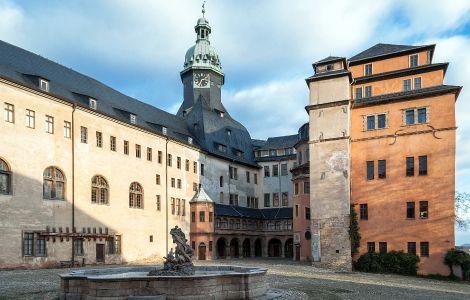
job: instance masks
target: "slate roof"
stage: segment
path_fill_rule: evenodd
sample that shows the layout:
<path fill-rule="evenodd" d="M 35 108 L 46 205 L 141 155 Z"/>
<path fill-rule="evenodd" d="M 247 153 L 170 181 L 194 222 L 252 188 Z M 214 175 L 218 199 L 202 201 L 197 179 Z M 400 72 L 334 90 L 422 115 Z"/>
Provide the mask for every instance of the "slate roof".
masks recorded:
<path fill-rule="evenodd" d="M 312 76 L 308 77 L 306 80 L 307 83 L 311 81 L 313 81 L 329 77 L 338 77 L 343 75 L 347 75 L 352 79 L 351 75 L 349 71 L 344 69 L 341 69 L 337 70 L 329 71 L 317 73 Z"/>
<path fill-rule="evenodd" d="M 48 80 L 50 88 L 49 94 L 78 105 L 88 107 L 88 98 L 91 97 L 97 100 L 97 111 L 119 120 L 130 124 L 130 114 L 136 114 L 136 125 L 149 131 L 162 134 L 162 126 L 168 127 L 168 135 L 187 144 L 187 137 L 191 136 L 184 119 L 164 111 L 121 93 L 96 80 L 57 63 L 25 50 L 0 40 L 0 76 L 6 79 L 39 91 L 38 83 L 39 77 Z"/>
<path fill-rule="evenodd" d="M 318 65 L 320 64 L 324 64 L 329 62 L 333 62 L 341 60 L 346 60 L 345 57 L 331 56 L 329 56 L 316 62 L 312 64 L 314 68 Z"/>
<path fill-rule="evenodd" d="M 359 53 L 347 60 L 351 63 L 366 60 L 373 58 L 379 57 L 396 53 L 404 52 L 414 50 L 425 48 L 430 48 L 434 49 L 435 45 L 426 45 L 418 46 L 404 45 L 390 44 L 378 43 L 370 48 Z"/>
<path fill-rule="evenodd" d="M 252 140 L 253 145 L 257 147 L 257 150 L 270 149 L 277 149 L 290 148 L 294 146 L 297 142 L 298 140 L 298 135 L 296 134 L 294 135 L 281 136 L 275 137 L 271 137 L 266 140 L 267 141 L 257 140 Z"/>
<path fill-rule="evenodd" d="M 237 206 L 227 205 L 216 203 L 214 205 L 215 211 L 215 216 L 241 217 L 246 218 L 261 219 L 265 220 L 286 219 L 292 219 L 293 214 L 292 207 L 278 208 L 274 208 L 260 209 L 243 207 Z"/>

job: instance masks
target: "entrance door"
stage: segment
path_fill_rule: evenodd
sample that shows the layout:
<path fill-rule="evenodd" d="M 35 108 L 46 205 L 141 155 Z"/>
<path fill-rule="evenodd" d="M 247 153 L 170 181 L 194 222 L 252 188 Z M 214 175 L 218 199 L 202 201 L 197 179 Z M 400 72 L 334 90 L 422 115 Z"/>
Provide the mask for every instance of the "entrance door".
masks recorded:
<path fill-rule="evenodd" d="M 296 248 L 296 256 L 295 260 L 298 261 L 300 261 L 300 246 L 298 243 L 295 248 Z"/>
<path fill-rule="evenodd" d="M 96 244 L 96 262 L 103 262 L 105 261 L 105 257 L 104 244 Z"/>
<path fill-rule="evenodd" d="M 206 246 L 203 244 L 202 244 L 198 246 L 198 260 L 206 260 Z"/>

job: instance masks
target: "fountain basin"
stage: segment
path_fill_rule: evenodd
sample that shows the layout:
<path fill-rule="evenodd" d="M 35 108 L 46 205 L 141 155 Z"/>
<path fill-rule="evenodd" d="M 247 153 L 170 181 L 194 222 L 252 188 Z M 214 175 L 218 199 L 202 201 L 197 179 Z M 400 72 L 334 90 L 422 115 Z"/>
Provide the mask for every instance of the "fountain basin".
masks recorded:
<path fill-rule="evenodd" d="M 265 280 L 267 269 L 232 266 L 195 266 L 195 275 L 187 276 L 147 276 L 148 272 L 156 268 L 152 266 L 140 266 L 138 267 L 128 267 L 84 270 L 79 270 L 60 275 L 61 279 L 61 286 L 60 299 L 67 300 L 135 300 L 146 299 L 150 300 L 163 299 L 246 299 L 262 298 L 266 296 L 268 287 Z"/>

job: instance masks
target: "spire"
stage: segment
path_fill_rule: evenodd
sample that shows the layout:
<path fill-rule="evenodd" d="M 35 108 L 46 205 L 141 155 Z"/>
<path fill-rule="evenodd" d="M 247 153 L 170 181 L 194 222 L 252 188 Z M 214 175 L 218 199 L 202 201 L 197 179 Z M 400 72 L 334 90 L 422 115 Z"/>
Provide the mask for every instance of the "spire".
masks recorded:
<path fill-rule="evenodd" d="M 202 13 L 204 19 L 205 10 L 205 6 L 206 0 L 204 0 L 202 6 Z"/>
<path fill-rule="evenodd" d="M 207 19 L 205 19 L 205 7 L 206 1 L 204 1 L 202 5 L 202 18 L 199 18 L 195 27 L 195 31 L 197 35 L 197 42 L 201 40 L 205 40 L 205 41 L 209 42 L 209 36 L 211 32 L 211 28 Z"/>

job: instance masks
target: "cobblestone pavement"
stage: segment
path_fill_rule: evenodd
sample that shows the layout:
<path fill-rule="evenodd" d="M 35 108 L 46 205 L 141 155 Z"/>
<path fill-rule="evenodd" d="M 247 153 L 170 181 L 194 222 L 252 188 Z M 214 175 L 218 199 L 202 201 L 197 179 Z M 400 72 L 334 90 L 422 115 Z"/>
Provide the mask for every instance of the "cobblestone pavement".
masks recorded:
<path fill-rule="evenodd" d="M 255 266 L 268 268 L 267 279 L 271 289 L 283 291 L 284 295 L 281 299 L 293 299 L 297 300 L 308 299 L 391 299 L 395 300 L 408 299 L 470 299 L 470 284 L 403 276 L 360 273 L 337 273 L 311 267 L 305 263 L 298 263 L 286 260 L 264 259 L 236 259 L 202 262 L 197 262 L 198 265 L 214 264 L 225 265 Z M 40 270 L 24 270 L 0 271 L 0 300 L 12 299 L 33 300 L 52 299 L 57 294 L 60 283 L 58 274 L 68 272 L 70 269 L 42 269 Z"/>

